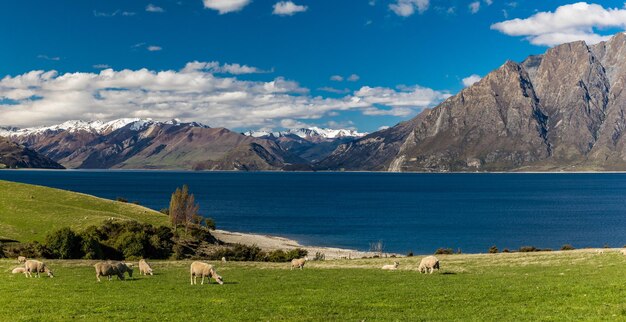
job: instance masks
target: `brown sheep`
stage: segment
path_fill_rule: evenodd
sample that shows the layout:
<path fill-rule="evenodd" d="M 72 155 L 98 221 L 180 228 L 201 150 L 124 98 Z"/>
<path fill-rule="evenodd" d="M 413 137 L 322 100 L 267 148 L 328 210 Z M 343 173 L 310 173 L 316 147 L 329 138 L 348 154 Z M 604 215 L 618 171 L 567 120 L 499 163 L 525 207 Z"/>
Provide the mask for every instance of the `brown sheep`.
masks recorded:
<path fill-rule="evenodd" d="M 420 264 L 418 270 L 419 268 L 420 273 L 424 273 L 428 272 L 428 273 L 432 274 L 434 270 L 435 269 L 439 270 L 439 261 L 436 257 L 432 256 L 427 256 L 421 260 Z"/>
<path fill-rule="evenodd" d="M 50 278 L 54 277 L 53 273 L 46 264 L 40 261 L 34 260 L 27 260 L 24 265 L 25 273 L 26 277 L 32 277 L 32 272 L 36 273 L 36 277 L 40 277 L 40 273 L 41 273 L 45 272 Z"/>
<path fill-rule="evenodd" d="M 101 276 L 105 276 L 107 277 L 109 281 L 111 281 L 113 275 L 117 275 L 119 280 L 124 280 L 124 276 L 123 272 L 120 272 L 118 268 L 116 266 L 109 262 L 99 262 L 94 265 L 94 266 L 96 273 L 96 277 L 98 282 L 101 282 L 100 278 Z"/>
<path fill-rule="evenodd" d="M 207 263 L 201 262 L 196 262 L 191 263 L 190 271 L 190 275 L 191 285 L 197 284 L 197 276 L 201 276 L 202 280 L 201 281 L 201 285 L 204 284 L 204 278 L 208 276 L 208 284 L 210 284 L 210 280 L 211 278 L 215 279 L 217 283 L 221 285 L 223 284 L 223 280 L 221 276 L 217 274 L 213 266 Z"/>
<path fill-rule="evenodd" d="M 291 270 L 293 270 L 295 268 L 299 268 L 302 270 L 307 260 L 306 256 L 305 258 L 295 259 L 294 258 L 291 262 Z"/>
<path fill-rule="evenodd" d="M 19 256 L 17 259 L 18 264 L 22 264 L 26 262 L 27 258 L 23 256 Z"/>
<path fill-rule="evenodd" d="M 140 275 L 153 275 L 153 271 L 150 265 L 143 259 L 142 258 L 139 262 L 139 269 Z"/>

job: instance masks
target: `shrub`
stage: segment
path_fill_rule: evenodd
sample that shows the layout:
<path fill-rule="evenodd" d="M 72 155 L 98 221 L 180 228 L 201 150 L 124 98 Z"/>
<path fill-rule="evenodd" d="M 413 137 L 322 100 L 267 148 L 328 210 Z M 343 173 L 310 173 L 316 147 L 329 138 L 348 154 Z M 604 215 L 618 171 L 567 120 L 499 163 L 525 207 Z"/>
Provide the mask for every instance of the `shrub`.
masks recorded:
<path fill-rule="evenodd" d="M 518 249 L 519 252 L 536 252 L 541 250 L 533 246 L 523 246 Z"/>
<path fill-rule="evenodd" d="M 413 257 L 414 255 L 415 254 L 411 251 L 409 251 L 406 256 L 409 257 Z"/>
<path fill-rule="evenodd" d="M 495 246 L 491 246 L 488 251 L 490 254 L 494 254 L 499 252 L 498 248 L 494 245 Z"/>
<path fill-rule="evenodd" d="M 0 258 L 5 258 L 6 256 L 4 250 L 4 246 L 2 242 L 0 242 Z"/>
<path fill-rule="evenodd" d="M 286 261 L 290 261 L 294 259 L 297 259 L 302 258 L 308 255 L 308 251 L 303 249 L 297 248 L 295 248 L 287 252 Z"/>
<path fill-rule="evenodd" d="M 324 261 L 325 259 L 325 254 L 320 252 L 316 252 L 315 257 L 312 259 L 315 261 Z"/>
<path fill-rule="evenodd" d="M 124 203 L 128 203 L 128 199 L 122 197 L 118 197 L 117 196 L 116 201 Z"/>
<path fill-rule="evenodd" d="M 454 252 L 452 248 L 438 248 L 435 252 L 435 254 L 439 255 L 442 254 L 454 254 Z"/>
<path fill-rule="evenodd" d="M 266 257 L 265 260 L 271 262 L 287 262 L 287 253 L 281 250 L 276 250 L 269 252 Z"/>
<path fill-rule="evenodd" d="M 504 248 L 502 252 L 505 253 L 509 253 L 510 251 L 508 248 Z"/>
<path fill-rule="evenodd" d="M 82 238 L 73 232 L 70 228 L 66 227 L 47 235 L 45 239 L 44 245 L 49 251 L 48 257 L 52 258 L 69 259 L 83 258 L 82 245 Z"/>

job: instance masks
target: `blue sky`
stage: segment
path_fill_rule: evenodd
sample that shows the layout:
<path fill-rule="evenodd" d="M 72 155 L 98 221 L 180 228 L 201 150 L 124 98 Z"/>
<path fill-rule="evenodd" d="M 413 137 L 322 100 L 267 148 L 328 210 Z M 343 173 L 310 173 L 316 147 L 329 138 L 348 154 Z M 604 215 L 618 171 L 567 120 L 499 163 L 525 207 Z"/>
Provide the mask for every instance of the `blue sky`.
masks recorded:
<path fill-rule="evenodd" d="M 581 38 L 591 41 L 623 29 L 622 13 L 623 1 L 603 1 L 599 7 L 585 7 L 584 11 L 604 10 L 620 20 L 607 24 L 605 18 L 587 23 L 569 22 L 568 28 L 557 27 L 568 14 L 540 17 L 545 29 L 527 30 L 532 21 L 493 27 L 496 23 L 531 17 L 539 13 L 571 8 L 572 1 L 442 0 L 292 0 L 279 15 L 274 8 L 279 1 L 259 0 L 203 0 L 95 1 L 75 0 L 71 1 L 3 1 L 0 5 L 0 39 L 3 45 L 0 51 L 0 78 L 9 76 L 0 87 L 0 125 L 34 126 L 50 124 L 69 119 L 109 119 L 123 117 L 176 118 L 201 121 L 211 126 L 225 126 L 237 130 L 315 125 L 325 127 L 350 127 L 369 132 L 413 117 L 426 106 L 432 106 L 463 88 L 463 79 L 471 75 L 483 76 L 509 59 L 519 61 L 531 54 L 541 53 L 556 42 Z M 182 72 L 187 63 L 195 61 L 212 64 Z M 202 83 L 190 95 L 181 82 Z M 171 71 L 173 75 L 159 75 L 158 71 Z M 145 68 L 147 73 L 134 73 Z"/>

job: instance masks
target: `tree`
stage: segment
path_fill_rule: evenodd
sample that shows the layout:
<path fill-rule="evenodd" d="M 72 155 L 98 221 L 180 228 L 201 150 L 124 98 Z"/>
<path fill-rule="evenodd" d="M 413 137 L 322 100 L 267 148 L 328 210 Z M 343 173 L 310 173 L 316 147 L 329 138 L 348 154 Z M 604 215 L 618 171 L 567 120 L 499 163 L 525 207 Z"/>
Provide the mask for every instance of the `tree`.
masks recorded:
<path fill-rule="evenodd" d="M 65 227 L 46 236 L 44 246 L 50 251 L 53 258 L 68 259 L 78 259 L 83 257 L 81 246 L 82 242 L 82 238 L 69 228 Z"/>
<path fill-rule="evenodd" d="M 188 185 L 183 185 L 182 189 L 178 187 L 171 197 L 169 209 L 169 215 L 172 224 L 175 230 L 180 224 L 184 224 L 186 233 L 189 224 L 193 224 L 195 220 L 198 216 L 199 206 L 195 201 L 195 196 L 189 193 Z"/>

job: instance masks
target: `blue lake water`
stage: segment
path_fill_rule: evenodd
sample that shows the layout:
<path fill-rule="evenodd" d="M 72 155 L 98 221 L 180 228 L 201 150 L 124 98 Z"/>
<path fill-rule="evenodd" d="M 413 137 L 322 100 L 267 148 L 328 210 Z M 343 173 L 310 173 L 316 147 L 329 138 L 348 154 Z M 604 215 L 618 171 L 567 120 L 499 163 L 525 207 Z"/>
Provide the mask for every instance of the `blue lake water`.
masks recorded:
<path fill-rule="evenodd" d="M 202 214 L 214 218 L 219 228 L 227 230 L 273 234 L 293 238 L 305 244 L 344 247 L 367 250 L 371 241 L 383 240 L 386 251 L 429 253 L 440 247 L 460 248 L 464 252 L 485 252 L 491 246 L 515 248 L 526 245 L 556 249 L 567 242 L 577 247 L 601 247 L 606 244 L 617 248 L 626 244 L 626 174 L 418 174 L 370 173 L 173 172 L 158 171 L 0 171 L 0 179 L 42 185 L 76 191 L 111 199 L 120 196 L 157 210 L 167 206 L 171 192 L 178 186 L 188 184 L 200 205 Z"/>

